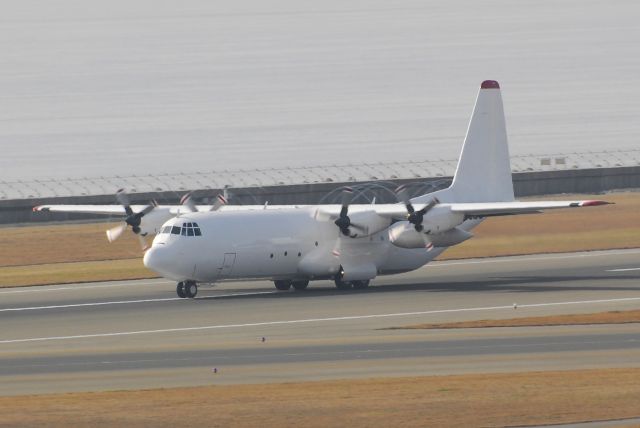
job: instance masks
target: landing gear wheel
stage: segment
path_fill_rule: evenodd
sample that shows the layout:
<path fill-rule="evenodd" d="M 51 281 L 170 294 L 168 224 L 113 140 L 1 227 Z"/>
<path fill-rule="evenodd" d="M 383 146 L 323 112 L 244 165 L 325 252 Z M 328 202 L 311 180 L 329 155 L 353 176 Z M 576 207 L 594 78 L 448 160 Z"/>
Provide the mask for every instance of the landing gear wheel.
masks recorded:
<path fill-rule="evenodd" d="M 352 281 L 353 288 L 356 289 L 365 289 L 369 287 L 370 280 L 360 280 L 358 281 Z"/>
<path fill-rule="evenodd" d="M 274 283 L 276 288 L 281 291 L 286 291 L 290 289 L 292 284 L 292 281 L 288 280 L 275 280 Z"/>
<path fill-rule="evenodd" d="M 336 279 L 335 281 L 335 285 L 337 289 L 342 290 L 348 290 L 352 288 L 352 283 L 347 281 L 344 281 L 340 279 Z"/>
<path fill-rule="evenodd" d="M 198 288 L 196 283 L 192 281 L 186 281 L 184 285 L 184 290 L 186 297 L 190 298 L 194 298 L 197 294 Z"/>
<path fill-rule="evenodd" d="M 183 298 L 187 297 L 186 296 L 185 291 L 184 284 L 183 282 L 179 282 L 177 285 L 176 290 L 178 297 Z"/>
<path fill-rule="evenodd" d="M 293 281 L 292 284 L 293 288 L 297 291 L 305 291 L 309 284 L 309 281 Z"/>

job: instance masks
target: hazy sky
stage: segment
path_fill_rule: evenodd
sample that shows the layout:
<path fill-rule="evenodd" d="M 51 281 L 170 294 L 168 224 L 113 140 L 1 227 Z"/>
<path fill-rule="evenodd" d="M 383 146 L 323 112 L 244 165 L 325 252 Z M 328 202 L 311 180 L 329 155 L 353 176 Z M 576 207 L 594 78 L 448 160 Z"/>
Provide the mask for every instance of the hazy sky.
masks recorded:
<path fill-rule="evenodd" d="M 502 85 L 512 155 L 640 148 L 640 111 L 640 3 L 636 1 L 511 1 L 302 1 L 183 1 L 177 2 L 128 0 L 94 1 L 1 1 L 0 27 L 0 180 L 5 180 L 328 164 L 457 157 L 479 84 L 483 79 L 497 79 Z"/>

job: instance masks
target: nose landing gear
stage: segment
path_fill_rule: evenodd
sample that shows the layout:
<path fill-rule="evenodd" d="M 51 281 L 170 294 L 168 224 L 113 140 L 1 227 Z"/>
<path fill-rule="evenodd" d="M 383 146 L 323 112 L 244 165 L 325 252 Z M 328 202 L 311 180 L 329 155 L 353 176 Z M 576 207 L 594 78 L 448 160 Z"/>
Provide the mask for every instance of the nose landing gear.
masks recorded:
<path fill-rule="evenodd" d="M 185 281 L 178 283 L 176 289 L 177 295 L 181 298 L 194 298 L 197 294 L 198 289 L 197 285 L 195 281 Z"/>

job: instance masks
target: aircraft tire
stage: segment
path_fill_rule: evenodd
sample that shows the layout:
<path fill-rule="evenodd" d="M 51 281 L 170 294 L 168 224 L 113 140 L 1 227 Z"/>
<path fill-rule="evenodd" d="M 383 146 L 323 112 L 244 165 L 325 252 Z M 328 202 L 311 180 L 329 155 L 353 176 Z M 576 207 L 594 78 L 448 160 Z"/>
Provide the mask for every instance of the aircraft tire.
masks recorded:
<path fill-rule="evenodd" d="M 292 284 L 293 288 L 297 291 L 302 291 L 306 290 L 309 284 L 309 281 L 293 281 Z"/>
<path fill-rule="evenodd" d="M 286 291 L 290 289 L 292 284 L 292 281 L 288 280 L 275 280 L 274 283 L 276 288 L 281 291 Z"/>
<path fill-rule="evenodd" d="M 352 281 L 353 287 L 355 289 L 365 289 L 369 287 L 370 280 L 361 280 L 359 281 Z"/>
<path fill-rule="evenodd" d="M 197 295 L 198 289 L 197 285 L 195 282 L 191 281 L 187 281 L 184 286 L 185 294 L 187 298 L 193 298 Z"/>
<path fill-rule="evenodd" d="M 186 298 L 185 290 L 183 282 L 179 282 L 177 285 L 176 290 L 178 297 L 182 298 Z"/>
<path fill-rule="evenodd" d="M 343 281 L 339 279 L 336 279 L 335 281 L 335 285 L 337 289 L 342 290 L 348 290 L 352 288 L 352 283 L 347 281 Z"/>

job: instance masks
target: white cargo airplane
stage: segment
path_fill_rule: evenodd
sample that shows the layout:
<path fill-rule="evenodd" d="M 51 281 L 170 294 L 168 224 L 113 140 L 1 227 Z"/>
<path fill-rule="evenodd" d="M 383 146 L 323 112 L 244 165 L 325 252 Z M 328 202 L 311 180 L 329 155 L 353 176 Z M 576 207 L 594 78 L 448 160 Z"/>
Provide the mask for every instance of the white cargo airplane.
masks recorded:
<path fill-rule="evenodd" d="M 343 192 L 342 205 L 284 206 L 251 206 L 237 207 L 223 206 L 223 198 L 214 206 L 196 206 L 187 198 L 184 206 L 130 206 L 125 194 L 120 193 L 119 200 L 125 206 L 45 206 L 36 208 L 54 211 L 104 213 L 126 213 L 126 223 L 107 232 L 110 240 L 118 237 L 129 225 L 135 233 L 158 232 L 151 247 L 144 255 L 144 265 L 164 277 L 177 281 L 177 295 L 192 298 L 197 294 L 197 283 L 212 284 L 222 280 L 239 279 L 273 279 L 277 290 L 305 290 L 310 280 L 333 279 L 338 289 L 366 288 L 375 276 L 407 272 L 423 266 L 448 248 L 472 237 L 471 230 L 486 217 L 533 213 L 546 209 L 602 205 L 608 202 L 591 200 L 515 202 L 514 197 L 503 108 L 499 85 L 496 81 L 484 81 L 481 85 L 453 181 L 449 188 L 409 199 L 405 189 L 399 188 L 398 197 L 404 203 L 390 204 L 350 205 L 350 190 Z M 167 220 L 163 226 L 158 229 L 161 220 Z"/>

